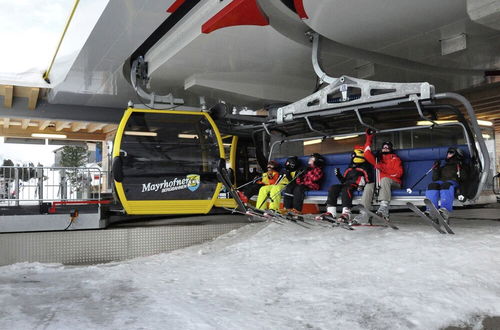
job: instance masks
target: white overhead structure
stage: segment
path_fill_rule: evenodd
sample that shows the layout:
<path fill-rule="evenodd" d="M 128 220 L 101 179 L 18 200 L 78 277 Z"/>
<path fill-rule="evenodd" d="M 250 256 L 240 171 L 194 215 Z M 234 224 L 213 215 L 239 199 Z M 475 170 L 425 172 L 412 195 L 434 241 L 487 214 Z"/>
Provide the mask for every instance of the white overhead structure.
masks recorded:
<path fill-rule="evenodd" d="M 234 104 L 256 106 L 273 102 L 292 102 L 308 95 L 315 90 L 316 77 L 310 63 L 310 47 L 301 29 L 302 41 L 296 41 L 297 27 L 314 31 L 332 41 L 322 49 L 321 58 L 324 71 L 334 76 L 345 75 L 373 80 L 402 82 L 429 81 L 439 90 L 456 90 L 478 84 L 484 80 L 484 70 L 497 70 L 500 66 L 500 32 L 488 24 L 481 24 L 496 15 L 492 10 L 478 12 L 482 7 L 472 6 L 473 1 L 459 0 L 429 1 L 390 0 L 383 3 L 362 1 L 312 0 L 293 1 L 303 6 L 303 13 L 297 13 L 278 0 L 257 1 L 258 9 L 269 18 L 269 25 L 254 25 L 248 17 L 232 25 L 224 25 L 224 19 L 230 16 L 237 22 L 238 5 L 248 6 L 251 1 L 219 1 L 199 0 L 183 14 L 165 12 L 173 5 L 180 4 L 180 8 L 190 2 L 174 1 L 157 2 L 153 1 L 111 0 L 68 74 L 65 81 L 52 89 L 48 96 L 51 103 L 125 107 L 127 100 L 139 101 L 128 82 L 131 56 L 158 27 L 171 18 L 170 26 L 143 55 L 147 63 L 150 87 L 157 93 L 184 99 L 186 105 L 199 106 L 199 95 L 224 100 Z M 289 25 L 283 16 L 276 22 L 272 15 L 280 10 L 294 25 Z M 203 33 L 204 27 L 215 19 L 217 24 L 207 33 Z"/>

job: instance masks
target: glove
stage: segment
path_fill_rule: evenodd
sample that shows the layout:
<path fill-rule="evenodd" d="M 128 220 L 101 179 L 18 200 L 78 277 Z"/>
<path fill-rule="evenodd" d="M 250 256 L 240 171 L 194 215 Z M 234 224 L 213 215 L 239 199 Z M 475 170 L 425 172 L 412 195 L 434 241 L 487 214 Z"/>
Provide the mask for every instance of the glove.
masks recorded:
<path fill-rule="evenodd" d="M 374 131 L 372 129 L 368 129 L 364 132 L 366 132 L 366 138 L 365 145 L 371 145 L 372 143 L 373 138 L 374 134 Z"/>
<path fill-rule="evenodd" d="M 460 202 L 464 202 L 466 198 L 465 197 L 465 196 L 460 194 L 458 197 L 458 199 Z"/>
<path fill-rule="evenodd" d="M 440 167 L 440 160 L 436 160 L 433 165 L 433 169 L 434 167 L 436 169 Z"/>

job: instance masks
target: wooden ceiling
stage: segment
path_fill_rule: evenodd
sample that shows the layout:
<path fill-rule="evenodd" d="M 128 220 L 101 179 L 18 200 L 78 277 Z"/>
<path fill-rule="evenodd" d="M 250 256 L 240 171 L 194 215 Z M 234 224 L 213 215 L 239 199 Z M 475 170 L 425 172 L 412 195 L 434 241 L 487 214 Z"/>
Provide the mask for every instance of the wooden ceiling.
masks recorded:
<path fill-rule="evenodd" d="M 474 109 L 478 119 L 490 120 L 491 121 L 498 119 L 500 116 L 500 82 L 495 83 L 465 90 L 458 92 L 468 99 L 471 103 Z"/>
<path fill-rule="evenodd" d="M 31 138 L 33 133 L 56 134 L 62 134 L 66 135 L 66 139 L 72 140 L 103 141 L 118 128 L 116 124 L 93 122 L 72 121 L 64 120 L 42 119 L 16 118 L 15 114 L 11 117 L 0 117 L 0 136 L 7 137 L 14 137 Z M 46 90 L 41 88 L 7 85 L 0 85 L 0 96 L 3 96 L 3 106 L 11 109 L 15 98 L 23 98 L 27 99 L 27 108 L 36 112 L 37 101 L 46 94 Z"/>
<path fill-rule="evenodd" d="M 117 126 L 116 124 L 99 123 L 91 122 L 79 122 L 52 120 L 17 118 L 0 118 L 0 136 L 9 137 L 18 137 L 31 138 L 33 133 L 54 134 L 62 134 L 66 135 L 66 139 L 73 140 L 102 141 L 106 139 L 108 135 L 112 133 L 116 130 Z"/>

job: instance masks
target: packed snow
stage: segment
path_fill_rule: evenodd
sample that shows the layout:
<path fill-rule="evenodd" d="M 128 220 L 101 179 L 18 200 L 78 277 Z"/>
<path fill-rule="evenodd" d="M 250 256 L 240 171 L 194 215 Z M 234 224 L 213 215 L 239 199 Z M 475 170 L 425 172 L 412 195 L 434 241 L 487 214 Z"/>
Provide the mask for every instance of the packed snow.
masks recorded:
<path fill-rule="evenodd" d="M 315 227 L 311 231 L 293 224 L 259 223 L 248 225 L 222 236 L 211 242 L 168 253 L 121 262 L 88 266 L 67 266 L 56 264 L 23 263 L 0 267 L 0 329 L 296 329 L 439 329 L 450 325 L 479 327 L 483 316 L 500 316 L 500 223 L 493 221 L 472 221 L 460 220 L 454 223 L 457 235 L 442 235 L 414 218 L 401 226 L 399 231 L 378 227 L 358 227 L 354 232 L 338 228 Z"/>

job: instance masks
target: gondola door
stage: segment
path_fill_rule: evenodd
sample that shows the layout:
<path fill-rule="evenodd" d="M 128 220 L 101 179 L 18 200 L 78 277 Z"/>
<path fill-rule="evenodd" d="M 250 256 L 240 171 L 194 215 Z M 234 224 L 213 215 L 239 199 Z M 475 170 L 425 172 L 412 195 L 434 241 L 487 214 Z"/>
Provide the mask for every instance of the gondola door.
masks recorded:
<path fill-rule="evenodd" d="M 222 186 L 218 181 L 216 175 L 218 160 L 224 157 L 224 151 L 220 134 L 215 124 L 208 114 L 202 112 L 170 111 L 135 109 L 127 109 L 119 125 L 114 143 L 113 156 L 113 173 L 115 188 L 119 199 L 127 214 L 199 214 L 208 213 L 213 206 Z"/>

